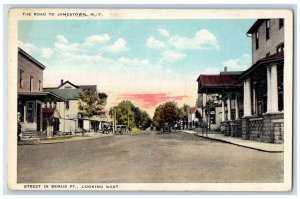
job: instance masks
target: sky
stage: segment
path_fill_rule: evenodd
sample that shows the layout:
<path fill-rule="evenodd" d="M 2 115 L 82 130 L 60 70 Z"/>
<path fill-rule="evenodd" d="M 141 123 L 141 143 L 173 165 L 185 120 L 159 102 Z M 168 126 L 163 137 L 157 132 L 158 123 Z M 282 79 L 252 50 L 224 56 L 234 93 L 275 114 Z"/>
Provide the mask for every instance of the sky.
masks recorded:
<path fill-rule="evenodd" d="M 117 104 L 122 100 L 130 100 L 136 105 L 145 110 L 152 116 L 156 107 L 161 103 L 170 100 L 175 100 L 180 106 L 184 103 L 195 107 L 197 96 L 197 77 L 201 74 L 218 74 L 226 65 L 229 71 L 238 71 L 245 70 L 251 66 L 251 39 L 245 35 L 256 19 L 201 19 L 189 20 L 185 19 L 143 20 L 114 20 L 26 20 L 18 22 L 18 36 L 19 46 L 36 59 L 45 65 L 43 87 L 50 87 L 58 86 L 61 79 L 68 80 L 76 85 L 96 84 L 99 92 L 104 92 L 108 94 L 108 100 L 107 109 Z"/>

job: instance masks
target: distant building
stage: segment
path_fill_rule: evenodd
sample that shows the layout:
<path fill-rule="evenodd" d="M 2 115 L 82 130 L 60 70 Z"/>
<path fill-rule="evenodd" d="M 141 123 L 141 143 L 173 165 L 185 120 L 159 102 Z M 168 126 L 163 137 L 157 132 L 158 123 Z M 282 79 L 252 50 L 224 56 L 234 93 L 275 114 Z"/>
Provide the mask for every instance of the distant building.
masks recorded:
<path fill-rule="evenodd" d="M 76 85 L 68 81 L 61 81 L 58 87 L 44 88 L 44 90 L 50 91 L 53 93 L 66 99 L 66 102 L 61 102 L 56 105 L 61 116 L 60 122 L 60 126 L 59 131 L 62 132 L 70 132 L 72 133 L 77 132 L 81 132 L 82 130 L 91 131 L 98 131 L 101 126 L 101 122 L 105 122 L 109 119 L 107 119 L 106 111 L 103 111 L 102 115 L 98 116 L 95 116 L 91 118 L 86 118 L 82 117 L 79 113 L 78 102 L 80 93 L 85 89 L 88 89 L 94 92 L 97 92 L 97 85 Z"/>
<path fill-rule="evenodd" d="M 20 48 L 18 50 L 18 73 L 17 77 L 18 85 L 18 111 L 21 115 L 21 123 L 23 135 L 23 139 L 30 138 L 51 137 L 53 133 L 53 129 L 54 125 L 53 123 L 54 117 L 51 118 L 51 121 L 47 121 L 43 116 L 43 105 L 48 102 L 61 102 L 65 99 L 53 93 L 49 92 L 43 90 L 43 71 L 46 67 L 41 63 Z M 55 117 L 59 117 L 59 115 L 55 115 Z"/>

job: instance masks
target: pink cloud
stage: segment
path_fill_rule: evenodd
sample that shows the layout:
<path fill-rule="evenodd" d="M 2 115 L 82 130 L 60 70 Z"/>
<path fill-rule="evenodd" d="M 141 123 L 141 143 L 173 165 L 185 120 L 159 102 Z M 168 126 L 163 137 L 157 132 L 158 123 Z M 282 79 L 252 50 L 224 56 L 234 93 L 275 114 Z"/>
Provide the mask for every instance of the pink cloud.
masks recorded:
<path fill-rule="evenodd" d="M 174 96 L 170 95 L 166 93 L 149 94 L 145 93 L 143 94 L 123 94 L 120 96 L 124 99 L 132 100 L 132 101 L 136 102 L 142 106 L 142 108 L 146 108 L 146 109 L 150 108 L 154 108 L 155 106 L 159 104 L 167 101 L 170 100 L 180 101 L 186 98 L 188 98 L 189 97 L 184 95 Z"/>

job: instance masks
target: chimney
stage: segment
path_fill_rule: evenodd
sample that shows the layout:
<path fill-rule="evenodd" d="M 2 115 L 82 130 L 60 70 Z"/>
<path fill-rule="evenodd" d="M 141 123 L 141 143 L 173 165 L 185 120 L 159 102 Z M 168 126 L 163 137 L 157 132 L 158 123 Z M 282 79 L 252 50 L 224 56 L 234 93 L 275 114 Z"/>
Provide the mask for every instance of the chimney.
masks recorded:
<path fill-rule="evenodd" d="M 61 79 L 61 85 L 63 85 L 64 81 L 65 80 Z"/>
<path fill-rule="evenodd" d="M 227 73 L 227 66 L 224 66 L 224 73 Z"/>

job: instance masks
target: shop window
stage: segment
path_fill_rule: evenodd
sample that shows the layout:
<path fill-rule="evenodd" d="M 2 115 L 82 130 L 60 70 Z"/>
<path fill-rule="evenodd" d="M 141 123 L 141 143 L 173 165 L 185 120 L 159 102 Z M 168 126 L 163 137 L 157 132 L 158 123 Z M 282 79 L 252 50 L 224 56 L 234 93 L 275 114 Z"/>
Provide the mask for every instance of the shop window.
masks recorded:
<path fill-rule="evenodd" d="M 267 111 L 267 95 L 264 95 L 263 98 L 262 107 L 263 113 L 266 113 Z"/>
<path fill-rule="evenodd" d="M 39 89 L 37 90 L 41 91 L 41 80 L 39 80 Z"/>
<path fill-rule="evenodd" d="M 29 123 L 33 123 L 34 121 L 34 116 L 35 106 L 33 101 L 29 102 L 27 102 L 26 107 L 26 121 Z"/>
<path fill-rule="evenodd" d="M 266 20 L 266 39 L 267 41 L 270 37 L 270 20 Z"/>
<path fill-rule="evenodd" d="M 279 92 L 281 93 L 278 93 L 278 109 L 279 111 L 283 111 L 284 109 L 284 99 L 283 92 Z"/>

